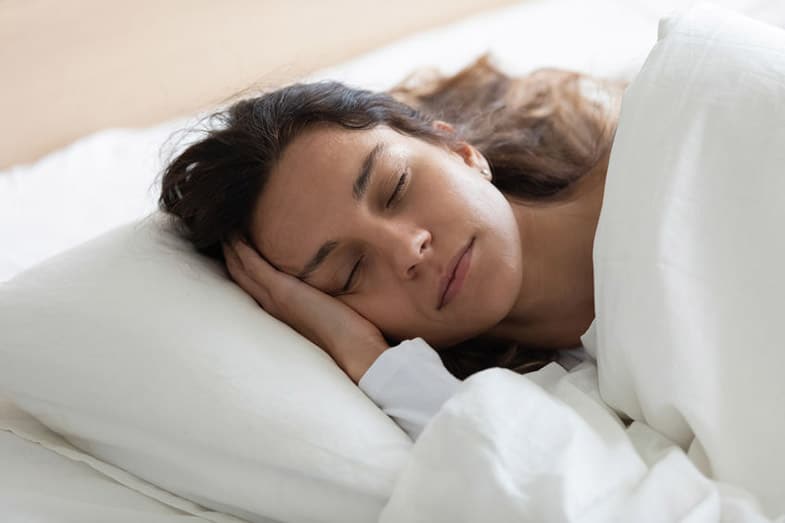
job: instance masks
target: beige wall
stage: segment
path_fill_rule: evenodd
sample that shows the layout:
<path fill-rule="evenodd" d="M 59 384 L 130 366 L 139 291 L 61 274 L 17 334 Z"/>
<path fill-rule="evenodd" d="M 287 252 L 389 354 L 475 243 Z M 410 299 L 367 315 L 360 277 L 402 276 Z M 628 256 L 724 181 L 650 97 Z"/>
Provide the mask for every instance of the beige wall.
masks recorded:
<path fill-rule="evenodd" d="M 30 161 L 85 134 L 109 126 L 141 126 L 197 110 L 218 101 L 253 82 L 278 83 L 349 58 L 410 33 L 451 22 L 474 13 L 515 2 L 511 0 L 402 0 L 388 1 L 352 0 L 275 2 L 267 0 L 139 0 L 119 1 L 5 0 L 0 2 L 0 70 L 2 74 L 0 105 L 0 167 Z"/>

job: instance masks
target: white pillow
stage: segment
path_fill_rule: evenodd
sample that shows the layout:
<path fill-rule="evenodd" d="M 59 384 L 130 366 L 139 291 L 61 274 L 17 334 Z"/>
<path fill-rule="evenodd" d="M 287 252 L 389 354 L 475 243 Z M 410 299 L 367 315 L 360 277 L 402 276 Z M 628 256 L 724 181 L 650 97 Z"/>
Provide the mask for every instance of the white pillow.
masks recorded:
<path fill-rule="evenodd" d="M 199 255 L 190 245 L 171 232 L 163 215 L 156 211 L 147 219 L 122 226 L 27 270 L 0 287 L 0 392 L 79 448 L 170 491 L 208 507 L 257 522 L 266 517 L 287 521 L 365 522 L 377 519 L 412 444 L 409 438 L 361 392 L 325 352 L 264 311 L 228 278 L 222 264 Z"/>

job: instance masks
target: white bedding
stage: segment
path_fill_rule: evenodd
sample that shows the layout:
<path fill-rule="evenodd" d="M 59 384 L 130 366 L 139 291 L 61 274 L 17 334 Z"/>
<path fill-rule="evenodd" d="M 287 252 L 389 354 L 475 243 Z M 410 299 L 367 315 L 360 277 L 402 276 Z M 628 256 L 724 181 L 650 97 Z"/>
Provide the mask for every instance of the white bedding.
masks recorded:
<path fill-rule="evenodd" d="M 702 479 L 689 458 L 638 422 L 625 429 L 610 411 L 593 401 L 598 396 L 591 366 L 563 377 L 552 366 L 535 377 L 545 388 L 501 370 L 489 370 L 466 382 L 464 390 L 448 404 L 419 440 L 383 514 L 382 521 L 506 521 L 540 521 L 572 515 L 583 521 L 607 521 L 607 514 L 625 514 L 624 521 L 642 521 L 653 514 L 661 521 L 679 513 L 706 522 L 721 510 L 727 521 L 740 521 L 732 515 L 746 513 L 753 522 L 754 502 L 732 487 Z M 531 0 L 444 28 L 417 35 L 343 65 L 315 73 L 310 79 L 333 78 L 370 88 L 387 88 L 417 66 L 439 64 L 444 72 L 452 72 L 489 48 L 510 72 L 524 72 L 539 66 L 567 67 L 602 75 L 632 78 L 655 41 L 658 18 L 684 2 L 658 3 L 655 7 L 644 1 Z M 160 166 L 159 147 L 172 132 L 194 121 L 198 114 L 145 129 L 111 129 L 85 138 L 30 165 L 15 166 L 0 173 L 0 283 L 41 260 L 118 225 L 142 217 L 154 209 L 157 190 L 151 183 Z M 136 478 L 121 474 L 112 475 L 96 459 L 89 470 L 83 461 L 90 457 L 58 445 L 40 446 L 27 431 L 31 419 L 19 416 L 3 417 L 5 431 L 0 431 L 0 508 L 3 521 L 158 521 L 204 519 L 230 522 L 229 516 L 200 512 L 200 507 L 153 488 L 141 489 Z M 775 24 L 785 27 L 785 8 L 778 1 L 737 1 L 718 2 Z"/>
<path fill-rule="evenodd" d="M 704 455 L 703 466 L 712 477 L 744 487 L 757 497 L 770 516 L 785 514 L 785 342 L 782 335 L 785 286 L 785 31 L 722 10 L 705 8 L 663 23 L 661 38 L 625 95 L 620 123 L 611 156 L 603 208 L 595 240 L 595 295 L 600 388 L 604 400 L 633 419 L 642 420 L 691 452 Z"/>
<path fill-rule="evenodd" d="M 3 472 L 0 476 L 0 507 L 2 507 L 3 521 L 51 521 L 81 523 L 110 521 L 120 523 L 135 523 L 142 521 L 153 523 L 182 523 L 201 522 L 205 520 L 163 505 L 152 499 L 128 489 L 84 465 L 79 464 L 8 432 L 0 432 L 0 451 L 3 457 Z"/>
<path fill-rule="evenodd" d="M 207 510 L 189 501 L 175 496 L 80 451 L 9 402 L 0 399 L 0 453 L 2 465 L 0 472 L 0 520 L 4 523 L 25 523 L 33 521 L 67 523 L 105 522 L 122 523 L 186 523 L 207 521 L 217 523 L 243 523 L 239 518 Z"/>
<path fill-rule="evenodd" d="M 556 363 L 525 377 L 506 369 L 487 369 L 468 378 L 420 435 L 379 522 L 427 521 L 433 523 L 491 521 L 496 523 L 561 521 L 566 522 L 770 522 L 760 511 L 756 500 L 744 491 L 733 486 L 708 480 L 679 447 L 638 421 L 625 428 L 617 416 L 598 400 L 596 368 L 587 362 L 567 373 Z"/>

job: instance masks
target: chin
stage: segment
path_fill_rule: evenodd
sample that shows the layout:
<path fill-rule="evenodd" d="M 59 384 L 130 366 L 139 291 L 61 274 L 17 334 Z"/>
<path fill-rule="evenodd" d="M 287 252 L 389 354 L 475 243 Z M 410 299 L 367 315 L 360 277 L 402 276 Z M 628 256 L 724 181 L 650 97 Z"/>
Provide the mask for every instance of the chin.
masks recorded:
<path fill-rule="evenodd" d="M 443 335 L 438 339 L 423 337 L 437 352 L 447 350 L 461 343 L 483 335 L 487 330 L 484 326 L 484 322 L 482 327 L 476 322 L 470 330 L 464 330 L 461 332 L 453 332 Z M 491 324 L 488 328 L 492 326 Z"/>
<path fill-rule="evenodd" d="M 476 303 L 475 309 L 477 313 L 472 320 L 487 327 L 482 331 L 485 332 L 509 316 L 519 298 L 520 283 L 515 283 L 521 279 L 508 278 L 506 273 L 500 274 L 496 277 L 483 286 L 483 296 L 478 296 L 474 303 Z"/>

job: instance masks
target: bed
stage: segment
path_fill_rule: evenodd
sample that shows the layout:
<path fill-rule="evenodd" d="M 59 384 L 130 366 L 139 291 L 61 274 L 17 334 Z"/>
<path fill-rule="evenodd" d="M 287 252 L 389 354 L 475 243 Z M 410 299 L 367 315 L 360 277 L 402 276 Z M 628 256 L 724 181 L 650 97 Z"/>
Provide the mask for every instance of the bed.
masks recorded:
<path fill-rule="evenodd" d="M 0 397 L 0 458 L 4 466 L 0 478 L 0 511 L 3 521 L 261 521 L 470 521 L 491 520 L 572 521 L 643 520 L 767 521 L 757 500 L 729 484 L 711 485 L 689 466 L 700 459 L 669 451 L 668 441 L 641 423 L 625 429 L 604 418 L 607 408 L 588 401 L 599 396 L 596 367 L 584 366 L 566 375 L 552 368 L 522 387 L 504 372 L 490 369 L 471 383 L 412 448 L 400 440 L 389 440 L 390 463 L 397 475 L 374 486 L 374 500 L 352 512 L 326 511 L 327 502 L 287 499 L 289 505 L 238 511 L 237 505 L 222 504 L 195 491 L 191 496 L 176 482 L 163 486 L 142 478 L 151 468 L 132 470 L 101 460 L 109 451 L 68 433 L 66 438 L 47 427 L 58 425 L 58 419 L 34 416 L 7 397 Z M 570 0 L 529 1 L 472 16 L 450 25 L 414 35 L 344 63 L 307 75 L 306 80 L 330 78 L 373 89 L 386 89 L 418 67 L 437 65 L 445 74 L 456 71 L 489 49 L 505 71 L 521 74 L 538 67 L 556 66 L 619 79 L 634 80 L 663 29 L 659 20 L 683 3 L 657 3 L 604 0 L 589 3 Z M 44 261 L 155 211 L 157 192 L 154 182 L 174 132 L 200 120 L 201 112 L 142 128 L 111 128 L 90 134 L 33 162 L 9 167 L 0 172 L 0 282 L 7 282 Z M 516 454 L 515 446 L 497 447 L 492 465 L 481 443 L 511 408 L 522 416 L 533 415 L 554 400 L 541 394 L 545 389 L 561 400 L 553 412 L 564 412 L 568 405 L 582 412 L 581 416 L 565 413 L 564 433 L 575 432 L 574 451 L 558 463 L 567 472 L 553 482 L 539 481 L 548 471 L 530 474 L 529 481 L 516 483 L 504 475 L 515 468 L 553 465 Z M 777 1 L 715 3 L 785 29 L 785 9 Z M 481 487 L 459 500 L 460 485 L 448 483 L 474 471 L 488 474 Z M 635 436 L 631 445 L 601 445 L 583 428 L 587 423 L 595 432 L 616 437 L 624 433 Z M 620 473 L 587 487 L 597 470 L 610 462 L 618 465 Z M 472 412 L 489 423 L 486 427 L 466 426 L 467 413 Z M 625 501 L 612 493 L 636 491 L 635 503 L 618 508 Z M 663 485 L 670 485 L 671 506 L 662 506 Z M 443 448 L 440 443 L 456 433 L 464 437 Z M 689 451 L 706 456 L 712 450 L 693 445 Z M 525 489 L 527 496 L 511 496 L 505 489 Z M 525 437 L 522 426 L 509 436 Z M 613 230 L 607 218 L 605 230 L 608 238 Z M 641 476 L 641 466 L 657 470 Z M 678 441 L 678 429 L 667 436 Z M 597 335 L 609 343 L 607 331 Z M 490 403 L 496 411 L 483 411 Z M 0 287 L 0 294 L 14 289 Z"/>

